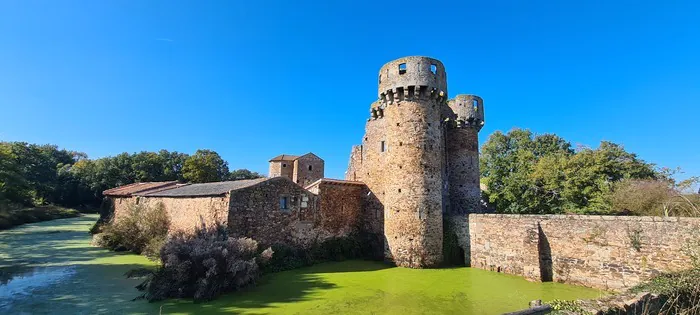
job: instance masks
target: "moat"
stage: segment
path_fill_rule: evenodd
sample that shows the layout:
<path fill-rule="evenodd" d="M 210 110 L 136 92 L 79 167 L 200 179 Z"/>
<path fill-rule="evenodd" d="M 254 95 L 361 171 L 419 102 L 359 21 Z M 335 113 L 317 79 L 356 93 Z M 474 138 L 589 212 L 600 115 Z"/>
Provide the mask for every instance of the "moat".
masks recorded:
<path fill-rule="evenodd" d="M 186 301 L 168 301 L 164 303 L 149 303 L 142 300 L 130 301 L 140 294 L 134 287 L 139 283 L 140 279 L 128 279 L 123 275 L 134 268 L 153 267 L 154 263 L 141 256 L 115 253 L 90 246 L 90 236 L 87 231 L 97 218 L 96 214 L 77 218 L 57 220 L 27 225 L 0 232 L 0 314 L 159 314 L 300 314 L 499 314 L 524 308 L 530 300 L 592 298 L 604 294 L 598 290 L 556 283 L 542 283 L 530 282 L 520 277 L 471 268 L 427 269 L 420 270 L 391 267 L 379 262 L 351 261 L 330 263 L 264 276 L 255 287 L 245 291 L 225 295 L 212 302 L 196 304 Z"/>

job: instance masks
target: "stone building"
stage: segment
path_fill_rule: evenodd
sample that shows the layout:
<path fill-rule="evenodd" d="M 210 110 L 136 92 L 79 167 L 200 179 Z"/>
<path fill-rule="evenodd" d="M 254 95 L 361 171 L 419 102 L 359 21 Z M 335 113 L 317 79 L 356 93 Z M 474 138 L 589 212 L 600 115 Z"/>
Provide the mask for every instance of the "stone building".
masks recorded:
<path fill-rule="evenodd" d="M 459 231 L 443 231 L 443 218 L 457 221 L 453 226 L 464 225 L 468 213 L 480 213 L 480 198 L 478 153 L 478 133 L 484 124 L 483 99 L 473 95 L 459 95 L 450 100 L 447 91 L 447 77 L 445 68 L 439 60 L 426 57 L 406 57 L 386 63 L 379 71 L 378 86 L 378 100 L 371 104 L 362 144 L 352 148 L 346 179 L 366 183 L 371 193 L 376 196 L 378 209 L 383 212 L 386 258 L 400 266 L 413 267 L 430 267 L 439 265 L 442 261 L 443 233 L 457 233 Z M 464 251 L 468 252 L 468 241 L 462 237 L 461 245 Z"/>
<path fill-rule="evenodd" d="M 280 244 L 305 247 L 329 238 L 346 236 L 368 226 L 361 217 L 367 188 L 363 183 L 340 180 L 320 179 L 305 188 L 293 182 L 286 176 L 279 177 L 196 184 L 179 184 L 175 182 L 156 182 L 131 184 L 102 192 L 112 202 L 113 208 L 112 214 L 114 220 L 118 220 L 128 213 L 130 207 L 142 206 L 151 209 L 157 206 L 162 206 L 170 219 L 170 231 L 190 231 L 202 226 L 226 225 L 233 236 L 252 238 L 265 245 Z"/>
<path fill-rule="evenodd" d="M 289 178 L 294 182 L 303 186 L 310 184 L 324 177 L 324 160 L 312 153 L 308 153 L 301 156 L 283 154 L 272 158 L 269 162 L 269 177 L 274 177 L 283 176 Z"/>

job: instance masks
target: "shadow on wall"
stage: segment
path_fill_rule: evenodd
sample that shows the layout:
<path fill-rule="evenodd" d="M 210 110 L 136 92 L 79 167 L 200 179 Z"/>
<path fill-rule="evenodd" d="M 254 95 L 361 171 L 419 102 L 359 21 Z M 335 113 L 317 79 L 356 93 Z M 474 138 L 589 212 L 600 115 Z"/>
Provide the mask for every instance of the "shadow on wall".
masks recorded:
<path fill-rule="evenodd" d="M 387 242 L 384 230 L 384 207 L 375 193 L 367 189 L 365 193 L 363 209 L 364 209 L 363 218 L 361 225 L 359 228 L 360 233 L 367 242 L 369 242 L 369 246 L 371 249 L 371 257 L 377 260 L 384 260 L 387 252 Z"/>
<path fill-rule="evenodd" d="M 540 271 L 540 280 L 543 282 L 549 282 L 553 281 L 552 260 L 551 252 L 551 248 L 548 240 L 539 222 L 538 223 L 538 251 Z"/>

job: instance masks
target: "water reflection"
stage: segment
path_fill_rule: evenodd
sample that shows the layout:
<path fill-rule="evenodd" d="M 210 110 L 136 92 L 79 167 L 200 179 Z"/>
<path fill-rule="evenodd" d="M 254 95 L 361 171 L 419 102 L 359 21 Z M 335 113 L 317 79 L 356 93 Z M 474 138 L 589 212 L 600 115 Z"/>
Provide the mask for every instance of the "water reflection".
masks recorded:
<path fill-rule="evenodd" d="M 30 295 L 33 290 L 55 284 L 64 281 L 75 274 L 75 266 L 69 266 L 65 267 L 43 267 L 37 268 L 17 267 L 4 271 L 4 276 L 0 285 L 0 310 L 10 306 L 13 299 Z"/>

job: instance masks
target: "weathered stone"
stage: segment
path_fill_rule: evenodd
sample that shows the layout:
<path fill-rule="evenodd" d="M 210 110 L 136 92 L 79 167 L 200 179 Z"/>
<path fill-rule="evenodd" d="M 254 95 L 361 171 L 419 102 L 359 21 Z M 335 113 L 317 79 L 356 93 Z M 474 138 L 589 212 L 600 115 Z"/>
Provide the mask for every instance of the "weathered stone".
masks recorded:
<path fill-rule="evenodd" d="M 378 203 L 378 207 L 384 214 L 384 234 L 386 238 L 385 258 L 401 266 L 412 267 L 429 267 L 439 265 L 442 259 L 443 232 L 455 234 L 465 254 L 469 251 L 469 241 L 466 222 L 466 214 L 481 212 L 478 155 L 478 132 L 483 124 L 483 101 L 478 96 L 462 95 L 447 103 L 447 85 L 445 68 L 440 61 L 426 57 L 405 57 L 385 64 L 379 71 L 378 101 L 370 105 L 372 109 L 377 108 L 382 111 L 382 115 L 377 115 L 377 119 L 368 121 L 362 145 L 353 147 L 346 179 L 365 182 Z M 443 231 L 443 213 L 455 222 L 455 231 Z"/>

